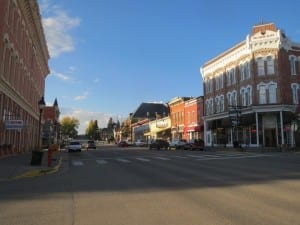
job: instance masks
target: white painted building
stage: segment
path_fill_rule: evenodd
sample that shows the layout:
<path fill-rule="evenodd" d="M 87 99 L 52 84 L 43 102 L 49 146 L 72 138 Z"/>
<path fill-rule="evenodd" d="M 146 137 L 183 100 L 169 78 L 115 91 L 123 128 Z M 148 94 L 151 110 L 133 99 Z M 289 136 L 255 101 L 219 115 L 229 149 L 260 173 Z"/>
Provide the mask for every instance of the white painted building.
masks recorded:
<path fill-rule="evenodd" d="M 267 147 L 294 146 L 299 144 L 298 132 L 297 131 L 300 95 L 300 43 L 295 43 L 290 40 L 283 31 L 277 29 L 273 23 L 254 25 L 251 33 L 241 42 L 207 62 L 200 69 L 203 80 L 204 90 L 204 133 L 206 146 L 232 146 L 237 143 L 243 146 L 247 145 L 254 147 L 262 146 Z"/>

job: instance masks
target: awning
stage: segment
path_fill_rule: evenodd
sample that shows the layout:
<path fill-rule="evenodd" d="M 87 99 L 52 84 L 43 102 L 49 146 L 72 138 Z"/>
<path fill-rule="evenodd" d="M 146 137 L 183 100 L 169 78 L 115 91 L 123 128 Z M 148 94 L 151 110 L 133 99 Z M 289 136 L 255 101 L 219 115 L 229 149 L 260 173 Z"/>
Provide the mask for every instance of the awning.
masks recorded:
<path fill-rule="evenodd" d="M 143 134 L 145 135 L 143 136 L 151 136 L 151 132 L 147 132 Z"/>
<path fill-rule="evenodd" d="M 203 131 L 203 127 L 204 129 L 203 125 L 200 126 L 199 125 L 187 127 L 184 128 L 185 132 L 196 132 Z"/>
<path fill-rule="evenodd" d="M 170 130 L 172 129 L 169 127 L 167 128 L 156 129 L 149 132 L 144 133 L 144 136 L 152 136 L 158 133 Z"/>
<path fill-rule="evenodd" d="M 159 133 L 167 130 L 171 130 L 170 126 L 169 128 L 165 128 L 157 130 L 156 133 Z"/>

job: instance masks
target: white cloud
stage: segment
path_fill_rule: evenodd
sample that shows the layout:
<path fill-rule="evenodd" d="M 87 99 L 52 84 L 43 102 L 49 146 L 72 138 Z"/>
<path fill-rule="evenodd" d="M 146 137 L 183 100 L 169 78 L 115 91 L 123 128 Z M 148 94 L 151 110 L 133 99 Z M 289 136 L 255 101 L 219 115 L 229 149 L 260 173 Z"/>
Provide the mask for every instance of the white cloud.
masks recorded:
<path fill-rule="evenodd" d="M 51 57 L 56 57 L 65 52 L 69 52 L 75 50 L 73 37 L 71 35 L 69 31 L 76 27 L 80 24 L 80 19 L 71 17 L 57 5 L 50 5 L 50 1 L 42 0 L 41 3 L 41 8 L 43 16 L 43 25 L 47 41 L 49 52 Z M 47 13 L 47 16 L 43 15 Z"/>
<path fill-rule="evenodd" d="M 99 83 L 100 81 L 99 77 L 98 79 L 97 77 L 95 80 L 94 78 L 94 83 Z"/>
<path fill-rule="evenodd" d="M 62 80 L 66 81 L 71 80 L 70 76 L 67 75 L 62 73 L 57 72 L 53 70 L 51 71 L 51 75 L 52 75 Z"/>
<path fill-rule="evenodd" d="M 74 97 L 74 100 L 78 101 L 79 100 L 83 100 L 87 98 L 89 94 L 88 92 L 84 92 L 83 95 L 78 96 Z"/>
<path fill-rule="evenodd" d="M 73 66 L 69 66 L 69 71 L 71 72 L 73 72 L 77 69 Z"/>

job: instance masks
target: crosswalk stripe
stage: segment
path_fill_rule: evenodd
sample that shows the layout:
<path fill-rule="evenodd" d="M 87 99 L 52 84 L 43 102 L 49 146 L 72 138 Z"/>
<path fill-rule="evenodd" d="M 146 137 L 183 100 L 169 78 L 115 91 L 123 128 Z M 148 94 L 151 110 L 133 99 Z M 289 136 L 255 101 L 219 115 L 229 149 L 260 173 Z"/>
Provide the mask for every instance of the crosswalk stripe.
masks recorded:
<path fill-rule="evenodd" d="M 96 160 L 96 163 L 102 165 L 102 164 L 106 164 L 108 162 L 105 160 Z"/>
<path fill-rule="evenodd" d="M 72 161 L 73 166 L 82 166 L 85 164 L 81 161 Z"/>
<path fill-rule="evenodd" d="M 221 157 L 223 156 L 213 155 L 187 155 L 187 156 L 195 158 L 199 158 L 208 157 Z"/>
<path fill-rule="evenodd" d="M 171 160 L 169 158 L 161 157 L 152 157 L 154 158 L 164 160 Z"/>
<path fill-rule="evenodd" d="M 248 158 L 262 157 L 266 156 L 270 156 L 272 155 L 260 154 L 253 154 L 234 153 L 230 154 L 217 154 L 219 155 L 213 154 L 191 154 L 182 156 L 174 155 L 168 155 L 168 158 L 163 155 L 153 156 L 149 156 L 145 158 L 144 156 L 137 157 L 137 156 L 130 158 L 130 160 L 125 158 L 113 158 L 95 159 L 96 164 L 99 165 L 104 165 L 110 162 L 115 160 L 116 161 L 124 163 L 131 163 L 135 161 L 133 160 L 137 160 L 143 162 L 149 162 L 154 159 L 163 160 L 165 161 L 175 159 L 173 158 L 181 159 L 202 161 L 215 160 L 237 159 Z M 80 160 L 72 160 L 72 162 L 71 162 L 73 166 L 84 166 L 84 159 Z"/>
<path fill-rule="evenodd" d="M 235 159 L 246 158 L 250 158 L 261 157 L 264 155 L 243 155 L 237 156 L 238 155 L 234 156 L 225 156 L 217 158 L 212 157 L 210 158 L 200 158 L 196 160 L 217 160 L 221 159 L 219 160 L 228 159 Z"/>
<path fill-rule="evenodd" d="M 146 162 L 152 161 L 149 159 L 139 157 L 135 159 Z"/>
<path fill-rule="evenodd" d="M 172 157 L 183 159 L 187 159 L 189 157 L 185 156 L 174 156 Z"/>
<path fill-rule="evenodd" d="M 247 153 L 225 153 L 223 154 L 216 154 L 216 156 L 223 157 L 239 156 L 241 156 L 250 155 Z"/>
<path fill-rule="evenodd" d="M 117 158 L 116 160 L 124 163 L 130 163 L 132 161 L 125 159 L 121 158 Z"/>

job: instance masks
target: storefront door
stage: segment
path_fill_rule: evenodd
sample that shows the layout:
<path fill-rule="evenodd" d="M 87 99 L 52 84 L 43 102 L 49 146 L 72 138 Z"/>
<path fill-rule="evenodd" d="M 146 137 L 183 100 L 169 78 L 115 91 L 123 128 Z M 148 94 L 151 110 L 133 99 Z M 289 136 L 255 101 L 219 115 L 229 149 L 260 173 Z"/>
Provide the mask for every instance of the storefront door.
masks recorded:
<path fill-rule="evenodd" d="M 276 134 L 276 129 L 274 128 L 269 128 L 264 130 L 264 136 L 265 140 L 264 141 L 266 147 L 276 147 L 277 143 Z"/>

